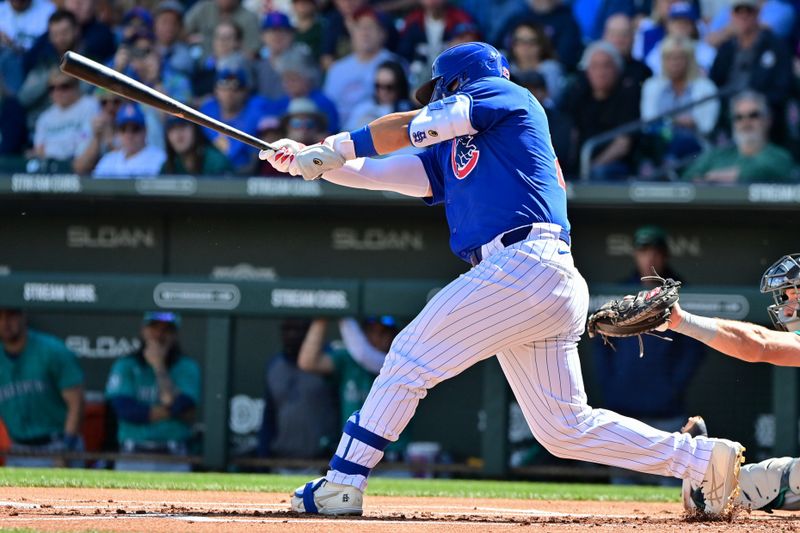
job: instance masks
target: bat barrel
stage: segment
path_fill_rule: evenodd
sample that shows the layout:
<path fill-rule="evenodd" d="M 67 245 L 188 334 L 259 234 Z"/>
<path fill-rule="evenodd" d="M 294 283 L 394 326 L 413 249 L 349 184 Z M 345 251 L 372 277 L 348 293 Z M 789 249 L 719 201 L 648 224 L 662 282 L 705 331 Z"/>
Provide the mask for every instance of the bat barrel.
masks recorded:
<path fill-rule="evenodd" d="M 91 84 L 108 90 L 125 98 L 154 107 L 166 113 L 185 119 L 233 138 L 261 150 L 275 150 L 270 144 L 242 131 L 210 117 L 146 85 L 112 69 L 72 51 L 67 51 L 61 59 L 60 68 L 62 72 Z"/>

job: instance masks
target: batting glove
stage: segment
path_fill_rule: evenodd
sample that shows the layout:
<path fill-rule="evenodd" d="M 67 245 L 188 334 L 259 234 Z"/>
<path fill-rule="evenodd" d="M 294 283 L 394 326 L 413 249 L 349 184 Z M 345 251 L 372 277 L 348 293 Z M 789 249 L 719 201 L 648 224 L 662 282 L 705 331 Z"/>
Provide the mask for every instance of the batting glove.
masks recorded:
<path fill-rule="evenodd" d="M 298 152 L 292 165 L 296 166 L 297 171 L 306 180 L 315 180 L 321 177 L 324 172 L 337 169 L 342 167 L 346 161 L 345 157 L 340 154 L 330 146 L 326 144 L 318 144 L 309 146 Z"/>
<path fill-rule="evenodd" d="M 259 152 L 259 159 L 268 161 L 273 168 L 282 173 L 288 173 L 295 176 L 299 174 L 294 163 L 296 154 L 304 148 L 304 144 L 289 139 L 283 138 L 271 144 L 279 149 L 277 151 L 269 150 L 263 150 Z"/>

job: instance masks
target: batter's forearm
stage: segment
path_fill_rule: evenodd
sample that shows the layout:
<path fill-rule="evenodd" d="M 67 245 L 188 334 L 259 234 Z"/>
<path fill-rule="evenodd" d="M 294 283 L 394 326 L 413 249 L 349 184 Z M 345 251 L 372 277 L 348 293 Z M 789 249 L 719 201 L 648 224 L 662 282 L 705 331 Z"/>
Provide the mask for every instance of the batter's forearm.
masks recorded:
<path fill-rule="evenodd" d="M 380 155 L 390 154 L 400 149 L 410 147 L 411 143 L 408 134 L 408 125 L 419 111 L 407 111 L 388 114 L 373 121 L 368 126 L 376 152 Z"/>
<path fill-rule="evenodd" d="M 428 177 L 420 158 L 414 155 L 400 154 L 384 158 L 361 158 L 348 162 L 340 168 L 326 172 L 322 177 L 327 181 L 349 187 L 370 190 L 392 191 L 404 195 L 421 198 L 431 196 L 432 192 Z"/>

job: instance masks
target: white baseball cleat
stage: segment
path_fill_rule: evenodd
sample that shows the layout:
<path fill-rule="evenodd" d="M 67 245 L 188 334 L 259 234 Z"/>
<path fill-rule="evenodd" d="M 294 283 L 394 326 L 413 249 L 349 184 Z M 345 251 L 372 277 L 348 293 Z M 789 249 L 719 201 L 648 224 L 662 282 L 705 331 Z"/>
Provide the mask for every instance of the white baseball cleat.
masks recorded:
<path fill-rule="evenodd" d="M 707 440 L 714 442 L 709 463 L 702 482 L 699 487 L 692 487 L 688 480 L 683 480 L 682 493 L 684 508 L 688 511 L 700 511 L 709 516 L 721 516 L 730 511 L 739 494 L 739 475 L 741 466 L 744 461 L 744 453 L 745 449 L 741 444 L 725 439 L 711 438 Z"/>
<path fill-rule="evenodd" d="M 340 484 L 327 481 L 323 476 L 307 483 L 294 491 L 291 501 L 291 509 L 296 512 L 312 514 L 331 515 L 363 515 L 363 494 L 361 490 L 350 485 Z"/>

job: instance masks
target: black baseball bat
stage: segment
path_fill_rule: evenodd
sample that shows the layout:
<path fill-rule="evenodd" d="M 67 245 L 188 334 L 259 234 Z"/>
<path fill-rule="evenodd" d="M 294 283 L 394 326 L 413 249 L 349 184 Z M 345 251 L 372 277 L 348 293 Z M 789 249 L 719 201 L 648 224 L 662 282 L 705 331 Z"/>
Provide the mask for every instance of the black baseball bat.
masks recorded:
<path fill-rule="evenodd" d="M 116 94 L 134 101 L 154 107 L 166 113 L 185 119 L 233 138 L 261 150 L 269 150 L 278 151 L 275 147 L 264 141 L 231 126 L 210 117 L 156 90 L 123 74 L 72 51 L 67 51 L 61 59 L 60 68 L 62 72 L 91 84 L 108 90 Z"/>

